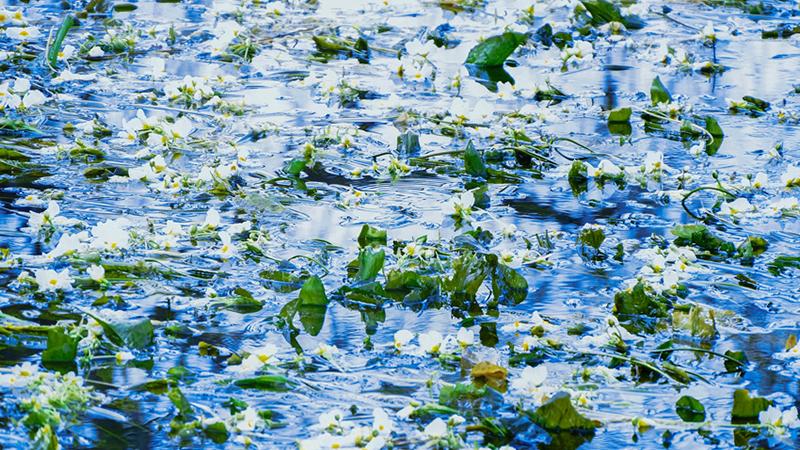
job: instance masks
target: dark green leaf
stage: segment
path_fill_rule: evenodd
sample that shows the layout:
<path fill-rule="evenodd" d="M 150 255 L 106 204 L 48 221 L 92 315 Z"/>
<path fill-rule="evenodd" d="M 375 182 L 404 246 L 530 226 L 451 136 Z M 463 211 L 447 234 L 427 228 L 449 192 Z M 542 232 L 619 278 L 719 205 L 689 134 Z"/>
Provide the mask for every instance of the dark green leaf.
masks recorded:
<path fill-rule="evenodd" d="M 529 414 L 534 423 L 547 430 L 554 431 L 566 431 L 583 432 L 594 430 L 598 425 L 593 421 L 578 413 L 572 404 L 568 393 L 564 392 L 559 392 L 552 397 L 535 411 Z"/>
<path fill-rule="evenodd" d="M 464 162 L 465 172 L 470 176 L 486 179 L 487 177 L 487 168 L 482 156 L 475 148 L 471 140 L 469 141 L 464 152 Z"/>
<path fill-rule="evenodd" d="M 682 396 L 676 403 L 676 412 L 681 419 L 687 422 L 703 422 L 706 417 L 705 409 L 701 402 L 690 396 Z"/>
<path fill-rule="evenodd" d="M 277 392 L 284 392 L 290 390 L 293 384 L 288 378 L 282 375 L 262 375 L 254 377 L 241 379 L 234 381 L 235 386 L 245 389 L 254 389 Z"/>
<path fill-rule="evenodd" d="M 373 227 L 367 224 L 364 224 L 359 234 L 358 239 L 359 246 L 363 248 L 369 245 L 386 245 L 387 241 L 387 231 Z"/>

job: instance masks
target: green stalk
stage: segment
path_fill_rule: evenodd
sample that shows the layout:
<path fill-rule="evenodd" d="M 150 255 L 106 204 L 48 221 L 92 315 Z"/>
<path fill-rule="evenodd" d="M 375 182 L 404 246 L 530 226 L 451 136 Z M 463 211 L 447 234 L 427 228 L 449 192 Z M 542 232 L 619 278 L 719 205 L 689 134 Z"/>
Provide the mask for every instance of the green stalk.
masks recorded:
<path fill-rule="evenodd" d="M 52 44 L 48 49 L 47 55 L 47 59 L 51 68 L 55 68 L 57 63 L 58 55 L 62 47 L 65 38 L 70 28 L 74 25 L 75 19 L 73 15 L 69 14 L 64 19 L 60 27 Z"/>

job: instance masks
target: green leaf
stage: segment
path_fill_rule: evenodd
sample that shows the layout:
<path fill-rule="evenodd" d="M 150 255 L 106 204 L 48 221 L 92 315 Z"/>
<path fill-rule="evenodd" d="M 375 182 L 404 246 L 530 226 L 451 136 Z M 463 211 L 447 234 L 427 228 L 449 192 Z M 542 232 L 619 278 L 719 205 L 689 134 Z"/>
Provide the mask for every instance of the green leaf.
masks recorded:
<path fill-rule="evenodd" d="M 663 84 L 658 76 L 652 81 L 650 92 L 651 101 L 654 106 L 660 103 L 669 103 L 673 100 L 669 92 Z"/>
<path fill-rule="evenodd" d="M 64 19 L 53 41 L 48 50 L 47 57 L 49 63 L 52 68 L 56 67 L 59 52 L 60 52 L 65 38 L 69 30 L 74 25 L 75 17 L 69 14 L 64 17 Z"/>
<path fill-rule="evenodd" d="M 221 444 L 226 442 L 229 437 L 229 433 L 226 427 L 225 423 L 220 421 L 209 425 L 206 425 L 203 429 L 204 434 L 216 444 Z"/>
<path fill-rule="evenodd" d="M 572 404 L 568 393 L 564 392 L 559 392 L 552 397 L 534 412 L 529 414 L 533 422 L 545 429 L 549 431 L 573 431 L 577 432 L 594 430 L 598 425 L 593 421 L 578 413 Z"/>
<path fill-rule="evenodd" d="M 324 290 L 324 286 L 319 277 L 313 276 L 302 285 L 298 298 L 287 303 L 281 310 L 280 315 L 291 325 L 295 315 L 299 314 L 301 323 L 308 334 L 315 336 L 320 332 L 323 325 L 327 308 L 329 301 Z"/>
<path fill-rule="evenodd" d="M 464 162 L 465 172 L 470 176 L 486 179 L 488 177 L 486 165 L 481 154 L 476 150 L 471 140 L 469 141 L 464 152 Z"/>
<path fill-rule="evenodd" d="M 374 281 L 377 276 L 383 268 L 385 259 L 385 253 L 383 249 L 377 250 L 371 247 L 366 247 L 361 250 L 358 259 L 359 268 L 355 277 L 358 281 L 369 282 Z"/>
<path fill-rule="evenodd" d="M 260 311 L 263 306 L 263 302 L 254 298 L 250 292 L 240 287 L 234 288 L 234 295 L 217 299 L 210 303 L 211 306 L 225 309 L 242 314 L 252 313 Z"/>
<path fill-rule="evenodd" d="M 614 301 L 614 313 L 618 315 L 641 315 L 649 317 L 666 317 L 669 306 L 667 299 L 662 296 L 655 294 L 649 294 L 644 283 L 640 280 L 632 289 L 620 291 L 615 294 Z"/>
<path fill-rule="evenodd" d="M 629 123 L 632 113 L 632 109 L 629 107 L 622 107 L 610 111 L 608 118 L 608 123 Z"/>
<path fill-rule="evenodd" d="M 489 67 L 502 66 L 507 58 L 515 51 L 518 46 L 524 43 L 528 39 L 526 34 L 515 32 L 506 32 L 501 35 L 491 37 L 478 44 L 470 50 L 465 63 L 483 67 Z"/>
<path fill-rule="evenodd" d="M 775 276 L 781 275 L 783 273 L 789 268 L 800 269 L 800 257 L 793 256 L 779 255 L 771 262 L 766 265 L 770 273 Z"/>
<path fill-rule="evenodd" d="M 568 175 L 568 181 L 572 190 L 575 195 L 577 195 L 588 190 L 588 169 L 583 161 L 574 161 L 571 166 Z"/>
<path fill-rule="evenodd" d="M 55 362 L 73 362 L 77 353 L 78 339 L 68 334 L 66 328 L 54 326 L 48 330 L 47 347 L 42 354 L 42 363 Z"/>
<path fill-rule="evenodd" d="M 617 22 L 622 23 L 628 30 L 634 30 L 643 28 L 645 24 L 643 20 L 636 15 L 623 16 L 618 6 L 605 0 L 581 0 L 581 2 L 591 16 L 591 23 L 595 26 L 605 25 L 611 22 Z"/>
<path fill-rule="evenodd" d="M 734 392 L 732 412 L 732 420 L 740 422 L 753 423 L 758 422 L 759 413 L 766 410 L 773 403 L 769 400 L 762 397 L 751 397 L 750 393 L 745 389 L 739 389 Z"/>
<path fill-rule="evenodd" d="M 178 409 L 179 415 L 185 418 L 191 417 L 193 414 L 193 409 L 189 401 L 184 395 L 179 388 L 175 387 L 168 392 L 167 396 L 176 407 Z"/>
<path fill-rule="evenodd" d="M 737 363 L 728 359 L 727 358 L 724 362 L 725 369 L 729 372 L 742 372 L 744 368 L 748 361 L 746 356 L 744 352 L 740 351 L 727 350 L 724 355 L 738 362 Z"/>
<path fill-rule="evenodd" d="M 255 389 L 276 392 L 284 392 L 290 390 L 293 384 L 287 377 L 280 375 L 270 374 L 236 380 L 235 380 L 233 384 L 238 387 L 245 389 Z"/>
<path fill-rule="evenodd" d="M 121 346 L 126 346 L 133 349 L 142 349 L 152 344 L 154 339 L 154 328 L 151 322 L 148 318 L 129 319 L 116 319 L 107 321 L 92 313 L 86 311 L 86 313 L 96 320 L 100 324 L 109 340 L 116 345 Z"/>
<path fill-rule="evenodd" d="M 675 245 L 682 246 L 692 245 L 715 255 L 723 252 L 730 255 L 734 253 L 735 249 L 734 244 L 723 240 L 713 235 L 705 225 L 680 225 L 672 228 L 671 233 L 677 237 L 674 241 Z"/>
<path fill-rule="evenodd" d="M 439 403 L 446 406 L 455 407 L 457 402 L 462 401 L 471 401 L 482 397 L 486 395 L 487 391 L 486 387 L 478 387 L 471 383 L 458 383 L 454 385 L 446 385 L 441 388 L 439 394 Z"/>
<path fill-rule="evenodd" d="M 397 137 L 397 145 L 396 149 L 399 155 L 414 155 L 419 153 L 421 149 L 419 139 L 419 135 L 410 131 L 408 131 L 403 133 Z"/>
<path fill-rule="evenodd" d="M 705 409 L 701 402 L 690 396 L 682 396 L 676 403 L 676 412 L 681 419 L 686 422 L 704 422 L 706 417 Z"/>
<path fill-rule="evenodd" d="M 371 226 L 367 224 L 364 224 L 359 234 L 358 239 L 359 246 L 363 248 L 369 245 L 387 245 L 387 234 L 386 230 L 382 230 Z"/>
<path fill-rule="evenodd" d="M 529 285 L 526 279 L 516 270 L 499 262 L 496 267 L 492 279 L 492 290 L 495 301 L 501 302 L 505 300 L 510 300 L 510 303 L 515 305 L 521 303 L 527 298 Z"/>

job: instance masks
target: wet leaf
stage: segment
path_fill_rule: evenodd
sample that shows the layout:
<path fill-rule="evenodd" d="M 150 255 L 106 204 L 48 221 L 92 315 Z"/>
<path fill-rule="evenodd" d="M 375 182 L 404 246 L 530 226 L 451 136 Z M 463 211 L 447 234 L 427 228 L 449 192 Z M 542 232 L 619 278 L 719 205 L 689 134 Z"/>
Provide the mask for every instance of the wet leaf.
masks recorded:
<path fill-rule="evenodd" d="M 592 431 L 599 425 L 593 421 L 588 419 L 579 413 L 572 404 L 569 393 L 563 392 L 559 392 L 552 397 L 535 411 L 529 414 L 534 423 L 549 431 L 563 431 L 586 432 Z"/>
<path fill-rule="evenodd" d="M 359 268 L 355 277 L 358 281 L 367 282 L 373 282 L 384 266 L 385 254 L 384 249 L 376 250 L 371 247 L 366 247 L 361 250 L 358 259 Z"/>
<path fill-rule="evenodd" d="M 681 419 L 686 422 L 701 422 L 705 421 L 706 415 L 704 407 L 700 401 L 690 396 L 682 396 L 676 403 L 676 412 Z"/>
<path fill-rule="evenodd" d="M 634 287 L 627 290 L 623 290 L 616 293 L 614 299 L 614 313 L 617 315 L 640 315 L 650 317 L 666 317 L 669 306 L 669 303 L 667 299 L 657 294 L 648 292 L 648 287 L 640 280 Z"/>
<path fill-rule="evenodd" d="M 280 315 L 291 325 L 295 316 L 299 314 L 301 323 L 308 334 L 315 336 L 320 332 L 324 323 L 327 307 L 329 301 L 325 293 L 324 286 L 320 278 L 316 276 L 311 276 L 303 285 L 300 291 L 298 298 L 287 303 L 281 310 Z"/>
<path fill-rule="evenodd" d="M 47 337 L 47 347 L 42 354 L 42 362 L 44 363 L 57 362 L 55 363 L 73 362 L 77 353 L 78 338 L 70 336 L 66 328 L 55 326 L 49 329 Z"/>
<path fill-rule="evenodd" d="M 471 376 L 475 384 L 481 387 L 487 385 L 500 392 L 505 392 L 507 387 L 507 380 L 508 372 L 506 368 L 500 366 L 490 362 L 482 361 L 473 366 L 471 370 Z"/>
<path fill-rule="evenodd" d="M 481 154 L 476 150 L 471 140 L 469 141 L 464 152 L 464 165 L 466 173 L 474 177 L 486 179 L 488 176 L 486 165 Z"/>
<path fill-rule="evenodd" d="M 749 391 L 745 389 L 739 389 L 734 392 L 731 416 L 734 422 L 754 423 L 758 421 L 759 413 L 766 410 L 772 403 L 770 400 L 760 397 L 751 396 Z"/>
<path fill-rule="evenodd" d="M 446 406 L 455 407 L 458 401 L 470 401 L 478 399 L 485 396 L 488 391 L 483 387 L 479 387 L 471 383 L 458 383 L 454 385 L 445 385 L 440 389 L 439 398 L 439 403 Z"/>
<path fill-rule="evenodd" d="M 154 337 L 154 328 L 151 322 L 148 318 L 139 318 L 121 319 L 105 320 L 97 315 L 87 312 L 92 317 L 100 324 L 109 340 L 113 343 L 120 346 L 126 346 L 133 349 L 141 349 L 149 346 L 153 343 Z"/>
<path fill-rule="evenodd" d="M 663 84 L 658 76 L 652 81 L 650 92 L 650 94 L 652 105 L 656 105 L 660 103 L 669 103 L 673 100 L 667 88 Z"/>
<path fill-rule="evenodd" d="M 276 392 L 284 392 L 290 390 L 293 384 L 288 378 L 282 375 L 274 375 L 270 374 L 235 380 L 232 384 L 244 389 L 255 389 Z"/>
<path fill-rule="evenodd" d="M 524 43 L 528 39 L 525 34 L 514 32 L 506 32 L 501 35 L 491 37 L 473 47 L 469 53 L 465 63 L 485 67 L 502 66 L 507 58 L 515 51 L 518 46 Z"/>
<path fill-rule="evenodd" d="M 358 243 L 361 248 L 365 247 L 368 245 L 378 246 L 387 244 L 387 232 L 364 223 L 358 237 Z"/>

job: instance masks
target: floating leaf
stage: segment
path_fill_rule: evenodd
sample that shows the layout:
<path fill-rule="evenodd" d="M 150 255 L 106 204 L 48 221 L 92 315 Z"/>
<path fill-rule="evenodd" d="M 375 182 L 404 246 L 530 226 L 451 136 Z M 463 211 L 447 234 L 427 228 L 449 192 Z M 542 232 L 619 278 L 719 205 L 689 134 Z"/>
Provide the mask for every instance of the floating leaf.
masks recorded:
<path fill-rule="evenodd" d="M 629 107 L 623 107 L 610 111 L 608 118 L 608 122 L 611 124 L 616 123 L 629 123 L 632 113 L 632 109 Z"/>
<path fill-rule="evenodd" d="M 470 50 L 465 63 L 485 67 L 502 66 L 507 58 L 515 51 L 517 47 L 525 42 L 527 38 L 526 34 L 515 32 L 506 32 L 501 35 L 491 37 L 478 44 Z"/>
<path fill-rule="evenodd" d="M 321 331 L 324 321 L 328 303 L 329 301 L 325 293 L 324 286 L 320 278 L 316 276 L 312 276 L 303 285 L 300 291 L 298 298 L 287 303 L 281 310 L 280 314 L 286 321 L 291 326 L 294 317 L 299 314 L 301 323 L 308 334 L 315 336 Z"/>
<path fill-rule="evenodd" d="M 148 318 L 137 318 L 105 320 L 94 314 L 86 312 L 100 324 L 109 340 L 113 343 L 120 346 L 126 346 L 133 349 L 142 349 L 152 344 L 154 339 L 154 328 L 151 322 Z"/>
<path fill-rule="evenodd" d="M 73 362 L 77 353 L 78 338 L 70 336 L 66 328 L 55 326 L 49 329 L 47 337 L 47 347 L 42 354 L 42 363 L 54 362 L 58 363 Z"/>
<path fill-rule="evenodd" d="M 552 397 L 535 411 L 529 414 L 534 423 L 549 431 L 563 431 L 586 432 L 594 430 L 598 424 L 578 413 L 572 404 L 569 393 L 563 392 L 559 392 Z"/>
<path fill-rule="evenodd" d="M 766 410 L 773 403 L 766 398 L 753 396 L 745 389 L 739 389 L 734 392 L 732 412 L 732 420 L 736 422 L 742 422 L 749 423 L 758 422 L 759 413 Z"/>
<path fill-rule="evenodd" d="M 471 368 L 471 376 L 475 384 L 480 387 L 487 385 L 500 392 L 505 392 L 507 387 L 507 380 L 508 372 L 506 368 L 487 361 L 481 361 Z"/>
<path fill-rule="evenodd" d="M 284 392 L 290 390 L 293 384 L 286 376 L 270 374 L 269 375 L 265 375 L 235 380 L 233 384 L 244 389 L 254 389 L 277 392 Z"/>
<path fill-rule="evenodd" d="M 627 290 L 623 290 L 616 293 L 614 299 L 614 313 L 620 315 L 640 315 L 650 317 L 666 317 L 669 306 L 667 299 L 660 295 L 653 293 L 649 293 L 645 284 L 640 280 L 634 287 Z"/>
<path fill-rule="evenodd" d="M 471 383 L 458 383 L 454 385 L 445 385 L 440 389 L 439 398 L 439 403 L 443 405 L 454 407 L 458 401 L 471 401 L 485 396 L 487 392 L 486 388 L 477 386 Z"/>
<path fill-rule="evenodd" d="M 690 396 L 682 396 L 676 403 L 676 412 L 681 419 L 687 422 L 703 422 L 706 417 L 705 409 L 700 401 Z"/>

